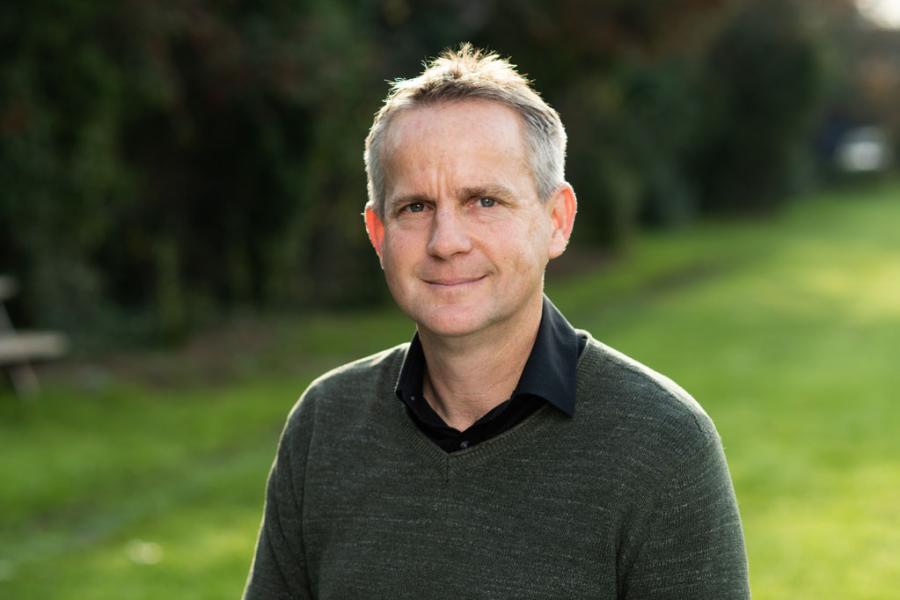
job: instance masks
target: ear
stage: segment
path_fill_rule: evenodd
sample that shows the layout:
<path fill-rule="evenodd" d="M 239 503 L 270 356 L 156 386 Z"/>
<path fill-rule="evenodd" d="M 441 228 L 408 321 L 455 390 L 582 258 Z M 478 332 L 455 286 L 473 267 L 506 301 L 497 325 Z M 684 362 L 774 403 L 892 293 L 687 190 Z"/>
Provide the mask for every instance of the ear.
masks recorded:
<path fill-rule="evenodd" d="M 382 252 L 384 237 L 384 225 L 382 220 L 377 214 L 373 206 L 367 205 L 364 212 L 365 225 L 369 240 L 378 256 L 383 269 L 383 257 Z"/>
<path fill-rule="evenodd" d="M 548 201 L 547 206 L 552 226 L 549 250 L 549 257 L 553 259 L 562 255 L 566 248 L 573 230 L 577 207 L 577 200 L 572 186 L 568 183 L 563 183 Z"/>

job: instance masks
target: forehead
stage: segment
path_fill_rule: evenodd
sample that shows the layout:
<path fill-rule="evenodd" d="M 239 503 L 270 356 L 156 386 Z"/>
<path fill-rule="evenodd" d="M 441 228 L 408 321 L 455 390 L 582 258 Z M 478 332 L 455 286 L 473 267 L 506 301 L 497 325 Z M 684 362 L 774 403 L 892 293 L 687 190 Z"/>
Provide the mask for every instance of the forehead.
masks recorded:
<path fill-rule="evenodd" d="M 457 100 L 449 100 L 403 109 L 396 114 L 390 127 L 389 138 L 396 143 L 402 140 L 404 134 L 410 131 L 444 131 L 463 125 L 480 129 L 490 129 L 496 132 L 522 134 L 522 120 L 517 112 L 501 102 L 479 98 L 468 98 Z"/>
<path fill-rule="evenodd" d="M 501 103 L 479 99 L 465 99 L 407 109 L 396 115 L 389 128 L 383 156 L 388 193 L 400 191 L 395 188 L 418 187 L 440 183 L 451 185 L 479 185 L 499 183 L 508 187 L 533 184 L 526 149 L 524 125 L 518 113 Z"/>
<path fill-rule="evenodd" d="M 387 133 L 384 160 L 392 169 L 401 168 L 410 161 L 418 163 L 440 161 L 451 163 L 465 158 L 483 160 L 491 155 L 496 160 L 508 160 L 525 162 L 527 158 L 523 123 L 519 114 L 512 109 L 498 102 L 480 99 L 467 99 L 456 101 L 448 101 L 404 110 L 395 116 Z"/>

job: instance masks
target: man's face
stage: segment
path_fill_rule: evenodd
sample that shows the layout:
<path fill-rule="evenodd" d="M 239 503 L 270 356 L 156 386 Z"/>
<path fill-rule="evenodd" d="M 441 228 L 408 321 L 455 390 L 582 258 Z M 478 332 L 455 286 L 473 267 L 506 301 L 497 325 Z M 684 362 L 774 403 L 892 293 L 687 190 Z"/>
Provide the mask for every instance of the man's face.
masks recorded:
<path fill-rule="evenodd" d="M 421 333 L 450 337 L 502 331 L 502 327 L 514 327 L 528 311 L 541 303 L 544 271 L 547 261 L 563 253 L 574 220 L 575 198 L 567 184 L 546 203 L 539 201 L 529 163 L 521 118 L 513 110 L 501 104 L 483 100 L 464 100 L 417 108 L 400 113 L 392 124 L 385 143 L 386 198 L 383 219 L 368 208 L 365 223 L 381 262 L 390 291 L 401 309 L 416 322 Z"/>

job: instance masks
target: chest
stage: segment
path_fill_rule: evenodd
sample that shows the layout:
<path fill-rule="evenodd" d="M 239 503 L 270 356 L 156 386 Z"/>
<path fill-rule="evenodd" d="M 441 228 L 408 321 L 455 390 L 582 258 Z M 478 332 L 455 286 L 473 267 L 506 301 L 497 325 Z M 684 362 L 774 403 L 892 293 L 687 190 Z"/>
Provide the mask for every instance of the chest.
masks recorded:
<path fill-rule="evenodd" d="M 614 482 L 571 471 L 571 466 L 551 460 L 522 462 L 514 459 L 483 463 L 449 460 L 425 466 L 391 458 L 374 459 L 370 461 L 321 472 L 309 471 L 304 484 L 303 539 L 313 588 L 319 598 L 376 597 L 409 598 L 615 598 L 618 535 L 620 520 Z"/>

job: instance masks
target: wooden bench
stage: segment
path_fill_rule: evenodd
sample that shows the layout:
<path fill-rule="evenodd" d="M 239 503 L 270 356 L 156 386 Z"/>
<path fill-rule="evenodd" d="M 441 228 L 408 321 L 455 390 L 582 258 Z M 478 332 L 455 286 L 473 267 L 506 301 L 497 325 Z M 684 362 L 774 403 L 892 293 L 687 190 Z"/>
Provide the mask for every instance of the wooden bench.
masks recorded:
<path fill-rule="evenodd" d="M 39 389 L 37 378 L 31 365 L 36 362 L 51 360 L 61 357 L 67 352 L 68 342 L 64 335 L 54 332 L 30 331 L 15 331 L 4 304 L 18 293 L 19 289 L 17 283 L 12 277 L 0 275 L 0 369 L 7 374 L 16 394 L 20 397 L 34 393 Z"/>

